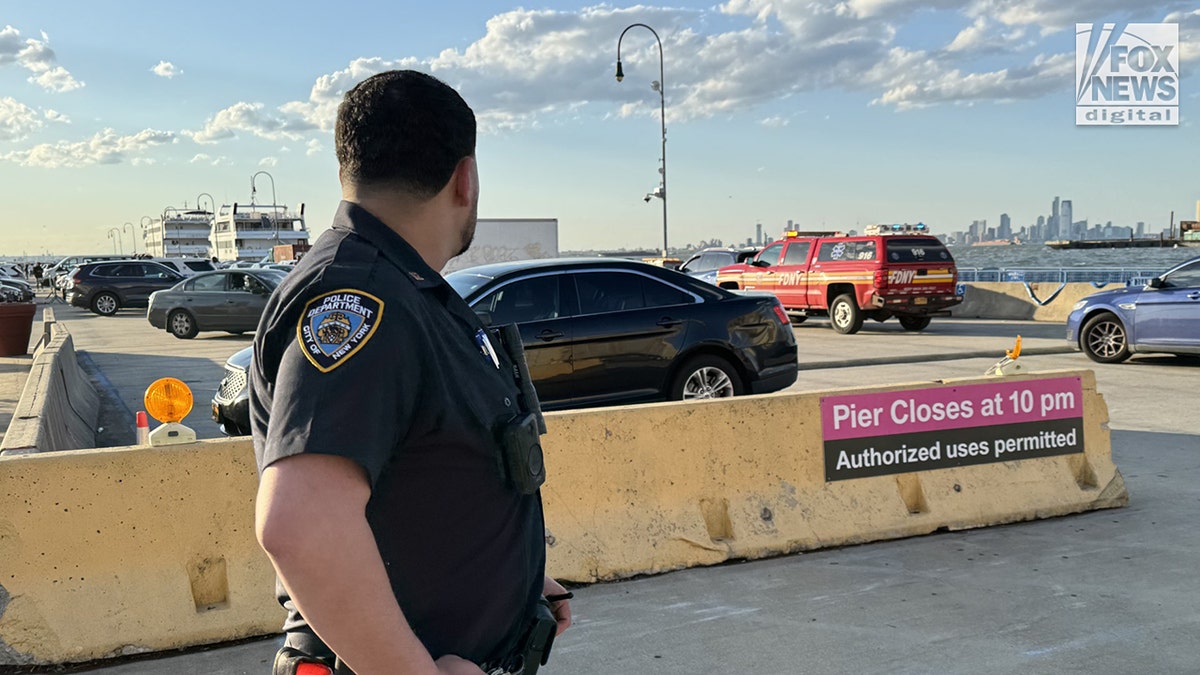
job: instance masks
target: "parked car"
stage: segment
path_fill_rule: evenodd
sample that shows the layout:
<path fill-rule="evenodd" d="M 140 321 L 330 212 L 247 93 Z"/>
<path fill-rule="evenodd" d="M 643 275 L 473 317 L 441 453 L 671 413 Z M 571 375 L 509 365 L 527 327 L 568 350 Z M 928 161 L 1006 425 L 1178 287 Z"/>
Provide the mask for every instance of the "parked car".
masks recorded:
<path fill-rule="evenodd" d="M 159 263 L 174 270 L 184 276 L 188 276 L 217 269 L 209 259 L 197 258 L 160 257 L 158 258 L 145 258 L 148 260 Z"/>
<path fill-rule="evenodd" d="M 87 255 L 67 256 L 45 269 L 43 275 L 43 286 L 52 286 L 60 290 L 64 289 L 70 274 L 77 267 L 86 263 L 91 262 L 121 260 L 130 260 L 136 257 L 132 255 L 110 254 L 100 254 L 96 255 Z"/>
<path fill-rule="evenodd" d="M 235 334 L 255 330 L 269 296 L 285 276 L 283 272 L 267 269 L 249 270 L 222 270 L 198 274 L 178 283 L 169 289 L 156 291 L 150 295 L 147 316 L 149 323 L 156 328 L 164 329 L 180 339 L 192 339 L 201 331 L 224 331 Z"/>
<path fill-rule="evenodd" d="M 702 249 L 687 259 L 677 270 L 715 285 L 717 280 L 717 272 L 720 268 L 744 262 L 752 258 L 761 250 L 757 247 L 747 247 L 738 249 L 718 247 Z"/>
<path fill-rule="evenodd" d="M 221 431 L 227 435 L 235 436 L 250 435 L 248 375 L 254 348 L 247 347 L 231 355 L 224 364 L 225 375 L 219 384 L 211 404 L 213 420 L 220 426 Z"/>
<path fill-rule="evenodd" d="M 1103 291 L 1087 296 L 1075 304 L 1067 320 L 1067 339 L 1074 348 L 1082 351 L 1094 361 L 1102 363 L 1118 363 L 1126 360 L 1134 353 L 1200 354 L 1200 256 L 1183 263 L 1152 279 L 1143 287 L 1128 287 Z"/>
<path fill-rule="evenodd" d="M 543 407 L 548 410 L 653 401 L 710 398 L 777 391 L 791 385 L 798 378 L 795 335 L 779 301 L 769 294 L 731 292 L 675 271 L 631 260 L 586 258 L 533 260 L 492 264 L 455 271 L 446 279 L 488 325 L 518 324 L 530 372 Z M 226 375 L 213 401 L 213 418 L 227 430 L 246 430 L 245 383 L 250 356 L 248 348 L 230 358 L 225 365 Z"/>
<path fill-rule="evenodd" d="M 0 287 L 6 291 L 6 295 L 12 297 L 16 297 L 18 302 L 28 302 L 34 300 L 36 292 L 33 286 L 29 283 L 21 279 L 6 277 L 0 277 Z"/>
<path fill-rule="evenodd" d="M 146 306 L 152 292 L 170 287 L 184 279 L 183 275 L 156 262 L 139 260 L 126 260 L 85 263 L 71 273 L 66 292 L 68 302 L 75 306 L 87 309 L 104 316 L 111 316 L 123 307 Z"/>

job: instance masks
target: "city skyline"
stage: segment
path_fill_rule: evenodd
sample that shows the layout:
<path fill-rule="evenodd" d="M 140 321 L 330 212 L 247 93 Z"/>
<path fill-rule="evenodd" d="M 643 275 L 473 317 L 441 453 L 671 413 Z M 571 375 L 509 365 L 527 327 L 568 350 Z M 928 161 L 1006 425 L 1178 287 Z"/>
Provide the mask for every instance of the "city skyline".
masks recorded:
<path fill-rule="evenodd" d="M 361 9 L 372 22 L 329 22 L 317 3 L 297 3 L 286 12 L 217 0 L 200 13 L 140 0 L 123 3 L 69 1 L 8 6 L 0 16 L 0 177 L 7 190 L 0 208 L 0 255 L 111 250 L 107 232 L 212 195 L 217 205 L 250 201 L 252 174 L 270 172 L 281 204 L 306 207 L 306 221 L 314 236 L 325 230 L 340 199 L 330 126 L 342 93 L 356 82 L 386 68 L 411 67 L 432 72 L 460 90 L 480 119 L 481 218 L 557 218 L 563 249 L 659 248 L 662 228 L 661 204 L 642 200 L 659 181 L 658 54 L 652 35 L 631 31 L 623 43 L 624 82 L 615 81 L 616 43 L 622 28 L 639 21 L 654 27 L 663 40 L 671 247 L 706 239 L 745 240 L 760 222 L 775 237 L 790 218 L 802 229 L 855 229 L 876 222 L 923 222 L 942 235 L 1008 212 L 1016 230 L 1044 213 L 1048 188 L 1074 199 L 1075 215 L 1122 224 L 1165 223 L 1170 211 L 1188 213 L 1200 192 L 1188 173 L 1200 136 L 1191 119 L 1200 100 L 1200 81 L 1188 72 L 1200 58 L 1200 6 L 1196 2 L 1113 0 L 1100 6 L 1086 0 L 731 0 L 717 5 L 687 0 L 668 6 L 618 6 L 554 0 L 523 8 L 492 3 L 401 7 L 368 1 Z M 1073 123 L 1074 22 L 1165 21 L 1179 23 L 1183 72 L 1179 128 L 1079 128 Z"/>

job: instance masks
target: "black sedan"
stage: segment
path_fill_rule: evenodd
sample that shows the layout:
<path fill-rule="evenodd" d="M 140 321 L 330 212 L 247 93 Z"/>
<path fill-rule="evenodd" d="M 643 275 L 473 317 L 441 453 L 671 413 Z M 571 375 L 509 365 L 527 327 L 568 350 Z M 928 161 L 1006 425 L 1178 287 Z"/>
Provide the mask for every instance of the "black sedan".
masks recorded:
<path fill-rule="evenodd" d="M 235 334 L 255 330 L 270 294 L 286 275 L 282 272 L 269 269 L 223 270 L 198 274 L 178 283 L 170 289 L 157 291 L 150 295 L 147 318 L 152 327 L 166 330 L 178 338 L 191 339 L 201 331 L 224 331 Z"/>
<path fill-rule="evenodd" d="M 797 376 L 796 342 L 788 319 L 774 295 L 731 292 L 669 269 L 629 260 L 588 258 L 584 259 L 550 259 L 500 263 L 459 270 L 446 279 L 488 325 L 516 324 L 520 330 L 530 373 L 544 409 L 549 410 L 656 401 L 710 398 L 777 391 L 793 384 Z M 214 402 L 214 417 L 229 433 L 246 433 L 245 382 L 250 352 L 245 349 L 226 362 L 226 374 Z"/>

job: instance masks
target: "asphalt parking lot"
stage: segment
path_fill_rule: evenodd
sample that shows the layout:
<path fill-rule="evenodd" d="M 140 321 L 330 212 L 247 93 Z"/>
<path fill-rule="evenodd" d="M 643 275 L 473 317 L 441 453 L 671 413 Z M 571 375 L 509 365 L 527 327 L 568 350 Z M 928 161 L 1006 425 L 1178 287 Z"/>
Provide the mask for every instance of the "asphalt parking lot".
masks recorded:
<path fill-rule="evenodd" d="M 791 392 L 981 375 L 1021 333 L 1027 354 L 1021 361 L 1031 370 L 1092 369 L 1110 411 L 1114 460 L 1127 481 L 1131 504 L 1126 508 L 985 529 L 940 534 L 685 571 L 576 589 L 576 627 L 560 638 L 547 673 L 983 673 L 1194 673 L 1198 669 L 1194 643 L 1200 624 L 1200 596 L 1192 576 L 1200 546 L 1194 515 L 1200 496 L 1200 422 L 1193 414 L 1200 360 L 1158 356 L 1135 357 L 1123 365 L 1099 365 L 1065 349 L 1060 325 L 1025 322 L 944 320 L 921 334 L 907 334 L 890 324 L 868 325 L 860 335 L 842 337 L 815 320 L 797 327 L 802 371 Z M 136 409 L 142 388 L 157 376 L 176 375 L 194 387 L 198 406 L 188 420 L 203 437 L 217 435 L 206 408 L 226 357 L 251 339 L 208 333 L 184 342 L 151 328 L 140 313 L 128 309 L 112 319 L 59 308 L 85 360 L 101 371 L 115 406 Z M 107 675 L 162 673 L 250 674 L 267 672 L 279 638 L 270 637 L 234 645 L 88 665 L 84 670 Z"/>

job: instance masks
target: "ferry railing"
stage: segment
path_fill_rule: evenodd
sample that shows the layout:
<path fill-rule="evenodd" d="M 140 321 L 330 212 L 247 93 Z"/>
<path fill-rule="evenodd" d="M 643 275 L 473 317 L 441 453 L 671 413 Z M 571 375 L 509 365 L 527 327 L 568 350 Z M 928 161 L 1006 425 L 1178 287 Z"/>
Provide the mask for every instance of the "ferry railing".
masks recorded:
<path fill-rule="evenodd" d="M 1124 268 L 960 268 L 958 270 L 958 281 L 962 283 L 981 282 L 1067 283 L 1091 283 L 1095 285 L 1121 284 L 1126 285 L 1143 285 L 1148 279 L 1158 276 L 1162 269 Z"/>

